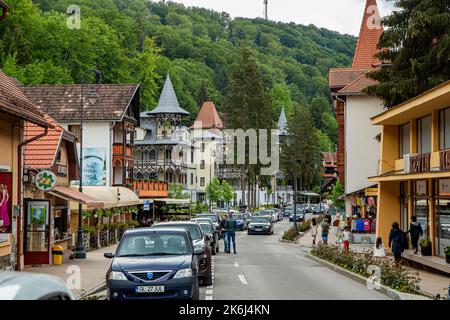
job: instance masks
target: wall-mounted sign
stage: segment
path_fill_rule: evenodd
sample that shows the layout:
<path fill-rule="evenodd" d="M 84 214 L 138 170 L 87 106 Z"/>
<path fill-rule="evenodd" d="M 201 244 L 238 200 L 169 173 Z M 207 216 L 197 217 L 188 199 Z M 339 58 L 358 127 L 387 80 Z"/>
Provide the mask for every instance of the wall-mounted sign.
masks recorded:
<path fill-rule="evenodd" d="M 416 194 L 419 195 L 425 195 L 425 197 L 428 193 L 427 192 L 427 181 L 425 180 L 421 180 L 423 181 L 416 181 Z"/>
<path fill-rule="evenodd" d="M 55 174 L 53 172 L 46 170 L 39 172 L 36 177 L 36 184 L 37 188 L 43 191 L 50 191 L 55 188 L 57 182 L 57 178 Z"/>
<path fill-rule="evenodd" d="M 450 196 L 450 179 L 442 179 L 444 180 L 439 180 L 439 195 L 442 196 Z"/>
<path fill-rule="evenodd" d="M 365 196 L 369 197 L 378 196 L 378 188 L 366 188 L 365 191 Z"/>
<path fill-rule="evenodd" d="M 146 200 L 144 202 L 143 210 L 146 211 L 150 211 L 150 201 Z"/>
<path fill-rule="evenodd" d="M 83 186 L 106 186 L 106 148 L 83 148 Z"/>

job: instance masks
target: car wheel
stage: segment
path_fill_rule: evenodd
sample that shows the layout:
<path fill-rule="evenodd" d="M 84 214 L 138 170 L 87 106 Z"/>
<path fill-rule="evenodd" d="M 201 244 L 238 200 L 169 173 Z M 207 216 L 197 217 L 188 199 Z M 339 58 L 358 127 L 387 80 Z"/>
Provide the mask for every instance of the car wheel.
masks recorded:
<path fill-rule="evenodd" d="M 191 299 L 194 300 L 199 300 L 200 298 L 199 281 L 197 277 L 196 282 L 196 283 L 193 294 Z"/>
<path fill-rule="evenodd" d="M 208 278 L 207 278 L 203 281 L 203 285 L 205 286 L 209 286 L 212 285 L 213 280 L 212 279 L 212 271 L 210 267 Z"/>

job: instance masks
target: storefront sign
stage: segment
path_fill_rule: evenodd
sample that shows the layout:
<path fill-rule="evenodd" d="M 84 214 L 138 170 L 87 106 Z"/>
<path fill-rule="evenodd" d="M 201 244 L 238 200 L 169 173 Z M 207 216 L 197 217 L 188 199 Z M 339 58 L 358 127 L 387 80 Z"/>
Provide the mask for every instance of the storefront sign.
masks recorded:
<path fill-rule="evenodd" d="M 146 211 L 150 211 L 150 201 L 147 200 L 145 201 L 144 202 L 143 210 Z"/>
<path fill-rule="evenodd" d="M 378 196 L 378 188 L 366 188 L 365 191 L 365 196 L 368 197 Z"/>
<path fill-rule="evenodd" d="M 36 184 L 37 188 L 43 191 L 50 191 L 55 188 L 57 182 L 57 178 L 55 174 L 53 172 L 46 170 L 39 172 L 36 177 Z"/>
<path fill-rule="evenodd" d="M 417 181 L 416 184 L 416 194 L 419 195 L 427 195 L 427 181 L 425 180 L 421 181 Z"/>
<path fill-rule="evenodd" d="M 450 196 L 450 179 L 446 179 L 442 180 L 439 180 L 439 195 L 442 196 Z"/>

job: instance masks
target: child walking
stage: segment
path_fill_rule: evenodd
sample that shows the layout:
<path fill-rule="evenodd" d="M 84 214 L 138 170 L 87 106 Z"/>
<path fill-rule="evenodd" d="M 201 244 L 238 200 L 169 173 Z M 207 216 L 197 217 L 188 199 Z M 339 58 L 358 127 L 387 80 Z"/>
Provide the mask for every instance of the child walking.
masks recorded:
<path fill-rule="evenodd" d="M 313 245 L 317 244 L 316 243 L 316 239 L 318 232 L 318 224 L 316 220 L 316 218 L 312 218 L 311 223 L 311 234 L 313 242 Z"/>
<path fill-rule="evenodd" d="M 350 253 L 349 252 L 349 245 L 351 237 L 351 233 L 349 225 L 344 228 L 343 236 L 344 252 L 346 254 Z"/>

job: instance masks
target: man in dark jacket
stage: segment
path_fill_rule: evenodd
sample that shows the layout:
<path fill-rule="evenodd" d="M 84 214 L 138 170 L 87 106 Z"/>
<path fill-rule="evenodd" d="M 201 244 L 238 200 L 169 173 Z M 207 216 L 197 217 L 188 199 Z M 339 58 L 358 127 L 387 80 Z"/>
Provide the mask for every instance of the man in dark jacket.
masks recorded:
<path fill-rule="evenodd" d="M 236 219 L 233 218 L 233 215 L 230 211 L 229 216 L 229 217 L 226 223 L 226 225 L 227 233 L 226 233 L 228 245 L 228 251 L 226 251 L 226 253 L 230 253 L 231 249 L 231 242 L 233 242 L 233 248 L 234 254 L 237 254 L 236 247 L 235 232 L 237 228 Z"/>
<path fill-rule="evenodd" d="M 411 222 L 409 230 L 405 233 L 410 233 L 411 238 L 411 242 L 414 250 L 414 253 L 417 254 L 418 250 L 418 243 L 419 239 L 423 234 L 423 230 L 421 226 L 417 221 L 417 217 L 416 216 L 412 216 L 411 218 L 412 222 Z"/>
<path fill-rule="evenodd" d="M 392 228 L 389 237 L 389 248 L 391 248 L 393 255 L 394 253 L 395 262 L 397 263 L 401 262 L 402 256 L 401 256 L 404 250 L 405 244 L 405 235 L 403 231 L 399 229 L 399 225 L 396 221 L 392 224 Z"/>

